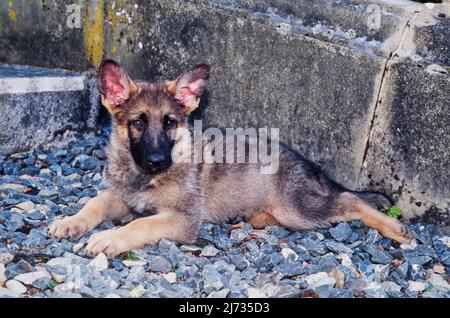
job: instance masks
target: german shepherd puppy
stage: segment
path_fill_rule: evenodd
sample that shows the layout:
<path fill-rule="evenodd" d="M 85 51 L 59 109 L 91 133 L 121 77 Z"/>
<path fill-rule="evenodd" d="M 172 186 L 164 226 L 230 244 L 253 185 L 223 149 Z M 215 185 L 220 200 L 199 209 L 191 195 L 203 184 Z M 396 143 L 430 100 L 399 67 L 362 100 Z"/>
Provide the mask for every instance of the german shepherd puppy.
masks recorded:
<path fill-rule="evenodd" d="M 49 230 L 49 234 L 57 238 L 78 237 L 93 229 L 105 220 L 122 218 L 132 212 L 142 216 L 124 226 L 97 233 L 90 238 L 86 247 L 88 255 L 93 256 L 102 252 L 111 257 L 132 249 L 155 243 L 164 238 L 186 243 L 194 241 L 201 222 L 223 222 L 241 216 L 256 228 L 279 224 L 293 230 L 304 230 L 327 226 L 334 222 L 361 220 L 366 225 L 376 229 L 383 235 L 402 243 L 411 242 L 411 235 L 402 223 L 377 210 L 377 206 L 392 206 L 391 200 L 380 193 L 350 191 L 330 179 L 316 166 L 292 150 L 280 144 L 279 167 L 275 174 L 262 174 L 259 170 L 259 164 L 225 163 L 174 163 L 170 155 L 176 142 L 171 136 L 174 129 L 188 126 L 188 116 L 197 108 L 210 73 L 209 65 L 198 65 L 174 80 L 155 83 L 133 81 L 115 61 L 104 60 L 99 69 L 99 80 L 102 103 L 112 116 L 112 132 L 107 153 L 108 160 L 104 182 L 106 189 L 86 204 L 76 215 L 55 221 Z"/>

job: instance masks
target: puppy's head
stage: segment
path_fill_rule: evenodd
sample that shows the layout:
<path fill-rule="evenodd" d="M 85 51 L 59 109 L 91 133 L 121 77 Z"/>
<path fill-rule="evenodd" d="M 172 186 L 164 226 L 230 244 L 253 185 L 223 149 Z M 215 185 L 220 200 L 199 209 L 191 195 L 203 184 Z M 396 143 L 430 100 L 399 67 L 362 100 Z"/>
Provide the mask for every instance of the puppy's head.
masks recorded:
<path fill-rule="evenodd" d="M 127 147 L 135 162 L 142 172 L 149 174 L 156 174 L 165 170 L 172 164 L 171 152 L 174 145 L 172 134 L 174 129 L 184 127 L 191 112 L 198 108 L 200 99 L 209 76 L 210 69 L 209 65 L 199 65 L 184 73 L 175 80 L 158 83 L 138 82 L 133 81 L 117 63 L 111 60 L 106 60 L 101 63 L 99 74 L 99 81 L 102 103 L 112 116 L 113 130 L 123 146 Z"/>

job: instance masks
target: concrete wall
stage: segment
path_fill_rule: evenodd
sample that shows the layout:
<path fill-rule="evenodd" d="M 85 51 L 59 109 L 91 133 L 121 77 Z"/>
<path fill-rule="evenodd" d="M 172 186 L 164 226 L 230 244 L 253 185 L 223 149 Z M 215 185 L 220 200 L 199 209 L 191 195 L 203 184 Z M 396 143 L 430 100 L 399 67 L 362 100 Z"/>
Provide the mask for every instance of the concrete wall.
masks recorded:
<path fill-rule="evenodd" d="M 423 5 L 404 0 L 396 1 L 381 0 L 369 1 L 243 0 L 87 1 L 64 1 L 52 2 L 15 0 L 0 2 L 0 46 L 0 62 L 27 64 L 83 70 L 97 66 L 104 56 L 121 62 L 135 78 L 154 80 L 173 78 L 194 64 L 204 62 L 213 65 L 213 74 L 200 114 L 211 124 L 236 127 L 263 126 L 280 127 L 283 141 L 323 166 L 333 177 L 352 189 L 365 188 L 384 191 L 394 196 L 408 218 L 424 215 L 432 221 L 449 224 L 450 196 L 449 158 L 450 154 L 450 100 L 449 25 L 450 7 L 447 3 L 428 8 Z M 82 4 L 80 28 L 68 28 L 66 4 Z"/>
<path fill-rule="evenodd" d="M 99 97 L 96 73 L 92 72 L 81 73 L 61 70 L 50 70 L 32 67 L 0 65 L 0 150 L 0 154 L 8 154 L 27 150 L 37 145 L 55 141 L 77 133 L 91 132 L 97 130 L 97 120 L 100 107 L 98 101 Z"/>

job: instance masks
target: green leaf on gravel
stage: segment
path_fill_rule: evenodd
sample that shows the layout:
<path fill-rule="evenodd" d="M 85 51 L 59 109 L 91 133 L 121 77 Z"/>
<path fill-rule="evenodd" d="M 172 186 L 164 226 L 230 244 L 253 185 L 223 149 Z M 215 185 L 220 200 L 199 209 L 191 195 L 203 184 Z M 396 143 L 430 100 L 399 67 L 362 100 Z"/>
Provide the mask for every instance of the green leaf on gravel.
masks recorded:
<path fill-rule="evenodd" d="M 138 255 L 131 251 L 123 253 L 118 257 L 123 260 L 131 260 L 135 261 L 140 260 L 140 257 Z"/>
<path fill-rule="evenodd" d="M 388 211 L 388 215 L 394 218 L 399 218 L 397 217 L 401 216 L 402 213 L 399 207 L 395 206 L 395 205 L 391 207 Z"/>
<path fill-rule="evenodd" d="M 57 283 L 53 280 L 51 281 L 47 284 L 47 287 L 52 290 L 57 286 Z"/>
<path fill-rule="evenodd" d="M 385 206 L 385 207 L 378 209 L 382 212 L 387 213 L 390 217 L 397 218 L 402 215 L 402 213 L 401 209 L 394 205 L 395 206 L 393 206 L 389 208 Z"/>
<path fill-rule="evenodd" d="M 51 259 L 47 256 L 41 256 L 37 258 L 39 259 L 43 262 L 45 262 L 45 263 L 49 261 Z"/>

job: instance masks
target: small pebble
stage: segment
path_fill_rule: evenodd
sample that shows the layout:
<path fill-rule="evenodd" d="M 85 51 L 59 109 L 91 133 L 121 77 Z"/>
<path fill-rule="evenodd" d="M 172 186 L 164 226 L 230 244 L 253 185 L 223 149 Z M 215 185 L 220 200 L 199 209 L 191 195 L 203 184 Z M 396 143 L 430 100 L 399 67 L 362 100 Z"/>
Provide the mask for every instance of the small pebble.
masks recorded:
<path fill-rule="evenodd" d="M 23 284 L 16 280 L 10 280 L 6 282 L 5 286 L 12 292 L 16 294 L 23 294 L 27 292 L 27 289 Z"/>
<path fill-rule="evenodd" d="M 163 277 L 171 284 L 173 284 L 177 282 L 176 273 L 174 272 L 169 272 L 171 273 L 162 274 Z"/>
<path fill-rule="evenodd" d="M 172 264 L 168 260 L 163 257 L 159 256 L 155 256 L 151 255 L 148 259 L 148 267 L 150 271 L 167 273 L 168 272 L 172 271 Z"/>
<path fill-rule="evenodd" d="M 247 290 L 247 294 L 248 298 L 267 298 L 267 295 L 263 292 L 260 290 L 256 288 L 248 288 Z"/>
<path fill-rule="evenodd" d="M 341 223 L 334 227 L 329 230 L 330 233 L 332 237 L 338 241 L 344 241 L 348 239 L 352 233 L 352 230 L 349 224 L 344 222 L 345 223 Z"/>
<path fill-rule="evenodd" d="M 139 260 L 140 261 L 136 260 L 137 261 L 131 260 L 124 260 L 123 263 L 125 266 L 130 267 L 139 266 L 143 266 L 147 264 L 147 261 Z"/>
<path fill-rule="evenodd" d="M 230 291 L 231 290 L 226 288 L 221 290 L 212 292 L 206 297 L 208 298 L 226 298 L 230 292 Z"/>
<path fill-rule="evenodd" d="M 83 248 L 84 244 L 85 243 L 76 243 L 78 244 L 74 244 L 72 248 L 72 251 L 75 253 L 79 251 Z"/>
<path fill-rule="evenodd" d="M 31 210 L 35 208 L 35 204 L 31 201 L 26 201 L 16 205 L 16 207 L 22 210 L 27 211 Z"/>
<path fill-rule="evenodd" d="M 17 294 L 13 292 L 6 288 L 0 287 L 0 298 L 17 298 L 18 296 Z"/>
<path fill-rule="evenodd" d="M 220 251 L 213 246 L 209 245 L 202 250 L 202 251 L 200 255 L 201 256 L 209 257 L 213 257 L 217 255 L 219 252 Z"/>
<path fill-rule="evenodd" d="M 420 282 L 408 281 L 408 285 L 407 289 L 412 292 L 423 292 L 426 288 L 426 283 L 422 282 Z"/>
<path fill-rule="evenodd" d="M 134 298 L 141 297 L 147 291 L 143 285 L 139 284 L 139 285 L 130 291 L 130 296 Z"/>
<path fill-rule="evenodd" d="M 442 264 L 435 264 L 433 267 L 433 271 L 438 274 L 444 274 L 446 273 L 445 268 Z M 0 262 L 1 264 L 1 260 Z"/>
<path fill-rule="evenodd" d="M 51 276 L 47 271 L 43 270 L 38 270 L 40 271 L 36 271 L 17 275 L 14 279 L 26 285 L 31 285 L 35 282 L 42 278 L 47 279 L 51 279 Z"/>
<path fill-rule="evenodd" d="M 335 279 L 335 287 L 340 289 L 344 287 L 345 275 L 344 273 L 340 271 L 336 268 L 334 268 L 329 274 L 329 276 Z"/>
<path fill-rule="evenodd" d="M 180 248 L 181 251 L 186 252 L 201 252 L 202 250 L 202 248 L 194 245 L 182 245 Z"/>
<path fill-rule="evenodd" d="M 408 250 L 414 250 L 418 245 L 417 246 L 417 241 L 418 240 L 414 239 L 410 242 L 412 243 L 406 244 L 401 244 L 400 247 L 401 249 Z"/>
<path fill-rule="evenodd" d="M 427 279 L 427 282 L 431 284 L 433 286 L 440 291 L 444 292 L 446 293 L 450 291 L 450 284 L 440 275 L 433 273 L 431 273 Z"/>
<path fill-rule="evenodd" d="M 5 276 L 6 268 L 5 270 L 5 265 L 1 263 L 0 264 L 0 286 L 2 286 L 7 279 L 7 277 Z"/>
<path fill-rule="evenodd" d="M 287 258 L 292 257 L 295 262 L 299 257 L 297 253 L 291 249 L 289 248 L 284 247 L 283 249 L 282 247 L 281 253 L 283 256 L 283 257 L 287 259 Z"/>
<path fill-rule="evenodd" d="M 321 298 L 326 298 L 330 295 L 331 291 L 331 289 L 335 286 L 336 282 L 336 280 L 335 279 L 324 272 L 320 272 L 305 277 L 305 281 L 306 281 L 308 287 L 318 293 Z"/>
<path fill-rule="evenodd" d="M 71 282 L 67 282 L 67 283 L 60 284 L 55 287 L 54 290 L 56 292 L 71 292 L 73 291 L 75 287 L 75 283 Z"/>
<path fill-rule="evenodd" d="M 14 255 L 10 253 L 0 253 L 0 264 L 5 264 L 5 265 L 13 261 L 14 257 Z"/>
<path fill-rule="evenodd" d="M 96 272 L 99 272 L 108 268 L 108 260 L 105 254 L 103 253 L 99 253 L 94 259 L 90 261 L 89 266 L 89 267 L 93 268 Z"/>

